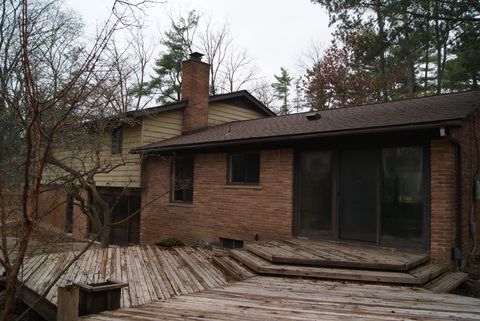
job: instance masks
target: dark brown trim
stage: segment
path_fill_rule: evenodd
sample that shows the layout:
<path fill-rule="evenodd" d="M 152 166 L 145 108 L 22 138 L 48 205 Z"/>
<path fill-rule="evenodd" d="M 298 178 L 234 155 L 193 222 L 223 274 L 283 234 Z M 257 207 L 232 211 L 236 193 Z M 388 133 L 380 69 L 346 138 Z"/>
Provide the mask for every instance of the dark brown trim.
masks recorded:
<path fill-rule="evenodd" d="M 145 116 L 158 113 L 170 111 L 185 108 L 187 105 L 187 100 L 181 100 L 183 101 L 169 103 L 164 105 L 147 108 L 139 110 L 131 111 L 127 112 L 125 115 L 127 116 L 136 118 Z"/>

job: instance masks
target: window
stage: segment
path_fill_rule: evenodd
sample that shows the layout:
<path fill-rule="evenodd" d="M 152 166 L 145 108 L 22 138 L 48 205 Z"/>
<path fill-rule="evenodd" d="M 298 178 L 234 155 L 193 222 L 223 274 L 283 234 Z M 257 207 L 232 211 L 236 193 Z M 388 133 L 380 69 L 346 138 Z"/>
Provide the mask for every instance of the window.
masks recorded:
<path fill-rule="evenodd" d="M 244 152 L 242 153 L 235 153 L 231 154 L 230 159 L 230 163 L 229 182 L 232 184 L 259 184 L 259 170 L 260 156 L 259 152 Z"/>
<path fill-rule="evenodd" d="M 172 201 L 191 202 L 193 201 L 193 186 L 194 164 L 194 158 L 190 156 L 186 157 L 176 157 L 173 163 L 172 188 Z"/>
<path fill-rule="evenodd" d="M 73 227 L 73 211 L 74 201 L 72 192 L 67 194 L 66 207 L 66 218 L 65 229 L 65 233 L 72 233 Z"/>
<path fill-rule="evenodd" d="M 224 248 L 231 249 L 242 248 L 244 247 L 244 243 L 243 240 L 237 240 L 220 237 L 219 239 L 220 241 L 220 246 Z"/>
<path fill-rule="evenodd" d="M 123 129 L 122 127 L 121 127 L 116 127 L 112 132 L 112 154 L 121 154 L 122 152 Z"/>

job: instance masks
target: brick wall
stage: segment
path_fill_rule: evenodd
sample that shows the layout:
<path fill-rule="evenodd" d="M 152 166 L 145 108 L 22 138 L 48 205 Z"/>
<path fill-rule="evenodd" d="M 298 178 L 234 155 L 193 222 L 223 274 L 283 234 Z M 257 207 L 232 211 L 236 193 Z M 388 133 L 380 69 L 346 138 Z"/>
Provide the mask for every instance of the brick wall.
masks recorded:
<path fill-rule="evenodd" d="M 469 229 L 470 222 L 476 222 L 477 226 L 480 222 L 479 201 L 475 202 L 473 196 L 474 181 L 480 179 L 477 169 L 479 158 L 478 160 L 477 140 L 480 145 L 480 118 L 478 115 L 467 120 L 462 128 L 452 131 L 452 135 L 461 143 L 462 147 L 462 250 L 462 254 L 463 263 L 465 264 L 474 244 L 474 239 L 478 240 L 479 233 L 477 228 L 476 238 L 471 235 Z M 478 249 L 478 241 L 477 242 Z"/>
<path fill-rule="evenodd" d="M 218 241 L 218 237 L 252 241 L 257 233 L 261 241 L 292 237 L 293 211 L 293 151 L 289 149 L 261 151 L 260 164 L 260 188 L 242 187 L 235 187 L 226 184 L 227 162 L 227 154 L 223 153 L 199 154 L 195 156 L 193 205 L 175 204 L 169 203 L 170 160 L 153 157 L 145 159 L 142 174 L 142 184 L 143 188 L 142 202 L 145 207 L 142 212 L 141 223 L 141 243 L 151 243 L 161 239 L 172 237 L 183 240 L 189 243 L 199 240 Z"/>
<path fill-rule="evenodd" d="M 448 140 L 444 139 L 431 140 L 431 171 L 430 175 L 431 183 L 431 223 L 430 248 L 432 257 L 435 261 L 439 261 L 447 263 L 451 262 L 451 249 L 455 243 L 455 211 L 456 207 L 455 200 L 455 148 Z"/>
<path fill-rule="evenodd" d="M 451 262 L 451 248 L 456 246 L 457 206 L 457 196 L 455 148 L 454 144 L 446 139 L 432 140 L 431 148 L 431 254 L 435 260 L 447 263 Z M 474 244 L 474 239 L 469 230 L 470 221 L 480 224 L 480 213 L 478 204 L 473 199 L 473 188 L 475 180 L 480 178 L 477 173 L 478 155 L 473 127 L 475 126 L 477 135 L 480 134 L 480 116 L 465 121 L 463 128 L 451 129 L 451 135 L 461 144 L 462 152 L 462 176 L 461 185 L 462 205 L 461 233 L 462 243 L 461 247 L 462 255 L 462 265 L 466 264 Z M 476 240 L 478 240 L 478 230 Z"/>

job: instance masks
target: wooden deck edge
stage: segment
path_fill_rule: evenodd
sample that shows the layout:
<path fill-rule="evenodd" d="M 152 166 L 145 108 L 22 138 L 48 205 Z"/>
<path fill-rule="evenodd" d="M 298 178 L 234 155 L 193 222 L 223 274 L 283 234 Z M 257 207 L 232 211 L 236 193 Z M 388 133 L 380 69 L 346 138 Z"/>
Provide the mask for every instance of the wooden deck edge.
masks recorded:
<path fill-rule="evenodd" d="M 468 274 L 463 272 L 450 272 L 452 273 L 447 273 L 433 280 L 429 283 L 425 285 L 425 288 L 433 292 L 440 293 L 447 293 L 453 290 L 463 283 L 469 279 Z"/>
<path fill-rule="evenodd" d="M 45 319 L 49 321 L 56 321 L 57 317 L 57 306 L 52 303 L 46 299 L 41 297 L 40 295 L 31 289 L 24 285 L 20 281 L 17 287 L 18 298 L 21 300 L 33 310 Z"/>
<path fill-rule="evenodd" d="M 380 262 L 364 262 L 342 261 L 329 259 L 327 260 L 312 258 L 305 258 L 285 257 L 272 254 L 267 251 L 252 244 L 248 244 L 245 248 L 248 251 L 274 264 L 288 264 L 309 266 L 316 267 L 333 267 L 353 269 L 361 269 L 388 271 L 406 272 L 418 266 L 428 262 L 431 257 L 427 254 L 417 260 L 408 263 L 400 264 Z"/>
<path fill-rule="evenodd" d="M 319 279 L 338 280 L 344 280 L 362 282 L 387 283 L 393 284 L 419 286 L 423 284 L 418 279 L 413 277 L 410 275 L 405 273 L 401 277 L 400 275 L 386 276 L 375 275 L 371 273 L 366 274 L 365 271 L 360 270 L 332 269 L 330 271 L 320 268 L 316 269 L 323 269 L 317 271 L 295 270 L 291 270 L 279 267 L 265 266 L 260 266 L 256 272 L 260 274 L 275 276 L 276 275 L 315 278 Z M 373 271 L 367 271 L 369 272 L 375 272 Z"/>

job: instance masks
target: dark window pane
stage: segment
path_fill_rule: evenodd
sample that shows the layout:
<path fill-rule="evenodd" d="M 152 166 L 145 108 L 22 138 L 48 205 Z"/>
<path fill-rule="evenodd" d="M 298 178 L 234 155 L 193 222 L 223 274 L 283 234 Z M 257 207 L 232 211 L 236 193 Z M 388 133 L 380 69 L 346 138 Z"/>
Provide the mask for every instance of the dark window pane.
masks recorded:
<path fill-rule="evenodd" d="M 259 172 L 260 154 L 257 152 L 250 152 L 248 153 L 235 153 L 231 155 L 230 164 L 230 182 L 234 183 L 259 184 Z"/>
<path fill-rule="evenodd" d="M 300 196 L 298 228 L 301 236 L 331 236 L 332 226 L 332 160 L 333 152 L 326 151 L 324 152 L 306 152 L 301 154 L 299 168 L 299 189 Z"/>
<path fill-rule="evenodd" d="M 193 157 L 179 157 L 175 159 L 174 166 L 174 175 L 172 184 L 173 188 L 173 192 L 172 194 L 173 200 L 191 202 L 193 199 L 193 185 L 194 165 L 194 161 Z"/>
<path fill-rule="evenodd" d="M 115 128 L 112 132 L 112 154 L 121 154 L 122 152 L 123 135 L 123 131 L 122 127 L 117 127 L 119 128 Z"/>
<path fill-rule="evenodd" d="M 382 241 L 385 243 L 395 243 L 408 246 L 419 247 L 423 247 L 424 188 L 423 151 L 422 147 L 404 147 L 402 148 L 388 148 L 382 150 L 382 172 L 383 176 L 382 189 Z"/>

